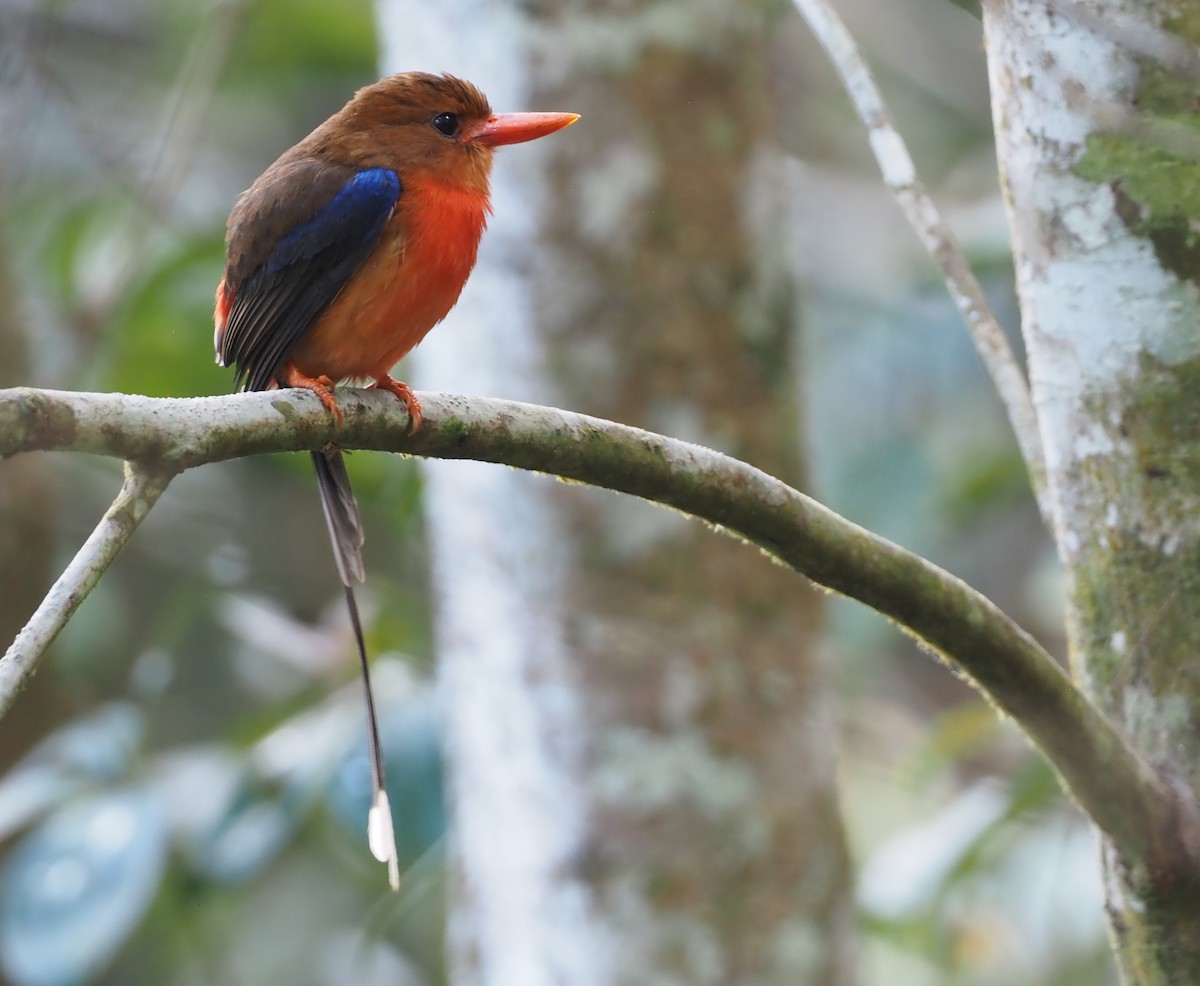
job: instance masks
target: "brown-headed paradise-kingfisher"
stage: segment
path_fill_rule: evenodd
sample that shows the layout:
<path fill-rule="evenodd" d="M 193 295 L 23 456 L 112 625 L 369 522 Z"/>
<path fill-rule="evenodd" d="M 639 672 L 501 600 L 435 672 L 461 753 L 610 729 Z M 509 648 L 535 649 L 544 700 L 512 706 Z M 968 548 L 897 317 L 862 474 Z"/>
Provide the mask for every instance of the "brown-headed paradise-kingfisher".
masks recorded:
<path fill-rule="evenodd" d="M 215 343 L 218 365 L 234 364 L 240 389 L 257 391 L 286 386 L 311 389 L 340 424 L 342 416 L 332 390 L 340 380 L 367 381 L 396 395 L 406 406 L 414 432 L 424 420 L 419 400 L 406 384 L 390 377 L 390 370 L 452 309 L 473 266 L 489 209 L 489 178 L 494 147 L 546 136 L 576 121 L 571 113 L 493 113 L 480 89 L 458 78 L 413 72 L 393 75 L 358 91 L 349 103 L 271 165 L 238 200 L 228 220 L 225 274 L 216 292 Z M 356 638 L 366 696 L 374 795 L 367 832 L 374 855 L 388 863 L 392 888 L 398 887 L 398 869 L 364 643 L 352 585 L 364 580 L 362 523 L 340 450 L 330 445 L 312 454 L 325 515 Z"/>

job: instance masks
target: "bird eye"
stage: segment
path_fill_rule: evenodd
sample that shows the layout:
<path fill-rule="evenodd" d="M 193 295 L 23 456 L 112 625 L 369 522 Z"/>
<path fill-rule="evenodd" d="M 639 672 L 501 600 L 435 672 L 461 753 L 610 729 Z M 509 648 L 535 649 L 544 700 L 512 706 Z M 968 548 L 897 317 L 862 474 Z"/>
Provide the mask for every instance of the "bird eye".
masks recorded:
<path fill-rule="evenodd" d="M 441 113 L 432 119 L 432 125 L 438 132 L 447 137 L 454 137 L 458 133 L 459 127 L 459 121 L 457 116 L 452 113 Z"/>

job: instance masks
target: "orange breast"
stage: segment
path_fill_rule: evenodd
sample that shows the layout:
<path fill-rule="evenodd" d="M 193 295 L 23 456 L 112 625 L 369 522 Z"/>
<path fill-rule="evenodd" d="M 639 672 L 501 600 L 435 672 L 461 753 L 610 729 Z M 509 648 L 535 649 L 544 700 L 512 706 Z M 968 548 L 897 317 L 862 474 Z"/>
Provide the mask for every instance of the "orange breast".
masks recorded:
<path fill-rule="evenodd" d="M 487 196 L 420 176 L 406 179 L 401 199 L 380 243 L 297 347 L 291 359 L 306 376 L 326 375 L 335 380 L 377 380 L 413 348 L 453 307 L 474 264 L 489 208 Z"/>

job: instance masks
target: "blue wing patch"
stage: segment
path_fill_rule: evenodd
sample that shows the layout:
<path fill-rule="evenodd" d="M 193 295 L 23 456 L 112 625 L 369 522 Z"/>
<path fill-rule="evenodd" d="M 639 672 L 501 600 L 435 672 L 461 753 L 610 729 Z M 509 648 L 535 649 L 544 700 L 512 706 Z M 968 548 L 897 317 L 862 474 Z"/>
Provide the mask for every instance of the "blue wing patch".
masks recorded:
<path fill-rule="evenodd" d="M 296 263 L 312 261 L 337 243 L 352 244 L 356 241 L 376 243 L 399 197 L 400 181 L 396 173 L 388 169 L 374 168 L 356 173 L 327 205 L 310 221 L 298 227 L 281 239 L 267 263 L 267 272 L 276 273 Z"/>

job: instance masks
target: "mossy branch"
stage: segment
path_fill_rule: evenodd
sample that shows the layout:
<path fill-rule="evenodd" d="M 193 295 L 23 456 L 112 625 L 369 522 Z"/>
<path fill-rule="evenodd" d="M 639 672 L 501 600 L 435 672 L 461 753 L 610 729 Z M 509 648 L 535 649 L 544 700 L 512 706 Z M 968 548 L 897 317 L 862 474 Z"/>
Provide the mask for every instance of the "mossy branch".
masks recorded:
<path fill-rule="evenodd" d="M 100 526 L 124 518 L 120 534 L 92 535 L 105 546 L 92 554 L 100 568 L 75 585 L 84 594 L 173 475 L 191 467 L 255 454 L 316 449 L 335 441 L 340 447 L 502 463 L 629 494 L 684 511 L 754 544 L 818 584 L 862 602 L 893 620 L 940 656 L 1017 723 L 1054 766 L 1067 789 L 1109 838 L 1126 863 L 1160 873 L 1196 872 L 1195 809 L 1186 793 L 1153 770 L 1075 686 L 1042 647 L 985 597 L 933 564 L 855 525 L 766 473 L 712 450 L 615 423 L 556 409 L 504 401 L 439 394 L 421 394 L 427 421 L 419 434 L 409 437 L 404 409 L 385 393 L 339 391 L 345 423 L 337 428 L 312 393 L 291 390 L 184 400 L 20 389 L 0 391 L 0 456 L 49 449 L 120 457 L 131 464 L 125 489 Z M 11 661 L 30 669 L 51 638 L 23 632 L 0 663 L 0 689 L 24 676 L 6 671 Z M 55 589 L 42 608 L 64 606 Z M 0 695 L 0 711 L 13 700 Z"/>

